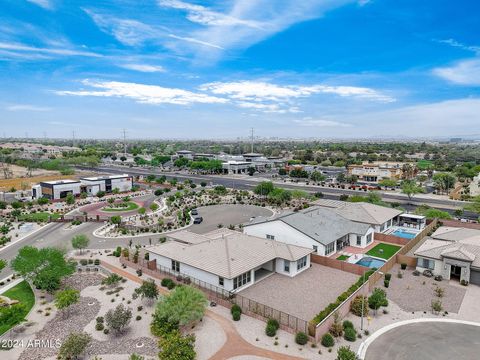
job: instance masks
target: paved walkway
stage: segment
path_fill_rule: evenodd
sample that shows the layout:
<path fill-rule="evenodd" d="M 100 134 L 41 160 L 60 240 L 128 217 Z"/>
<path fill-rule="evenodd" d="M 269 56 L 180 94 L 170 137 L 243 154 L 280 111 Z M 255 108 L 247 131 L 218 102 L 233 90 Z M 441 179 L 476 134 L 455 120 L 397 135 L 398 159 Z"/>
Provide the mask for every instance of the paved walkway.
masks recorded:
<path fill-rule="evenodd" d="M 293 360 L 304 359 L 301 357 L 296 357 L 283 354 L 254 346 L 242 338 L 230 321 L 223 317 L 207 309 L 205 315 L 218 323 L 226 334 L 227 338 L 225 343 L 209 360 L 223 360 L 238 356 L 247 355 L 273 359 L 274 360 Z M 115 266 L 104 261 L 102 261 L 102 265 L 107 269 L 133 281 L 138 283 L 142 283 L 143 279 L 121 268 Z M 170 292 L 160 286 L 159 289 L 160 293 L 165 294 Z"/>

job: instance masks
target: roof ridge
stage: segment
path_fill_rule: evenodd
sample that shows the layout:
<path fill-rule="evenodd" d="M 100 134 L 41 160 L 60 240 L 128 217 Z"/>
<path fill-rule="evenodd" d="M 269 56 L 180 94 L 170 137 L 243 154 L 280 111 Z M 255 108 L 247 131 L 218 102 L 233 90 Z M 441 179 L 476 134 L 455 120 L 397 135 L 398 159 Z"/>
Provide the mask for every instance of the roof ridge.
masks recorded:
<path fill-rule="evenodd" d="M 224 240 L 225 246 L 225 250 L 227 258 L 227 271 L 230 279 L 231 275 L 231 270 L 230 257 L 230 253 L 228 243 L 228 237 L 224 237 L 222 233 L 222 237 L 225 241 Z"/>

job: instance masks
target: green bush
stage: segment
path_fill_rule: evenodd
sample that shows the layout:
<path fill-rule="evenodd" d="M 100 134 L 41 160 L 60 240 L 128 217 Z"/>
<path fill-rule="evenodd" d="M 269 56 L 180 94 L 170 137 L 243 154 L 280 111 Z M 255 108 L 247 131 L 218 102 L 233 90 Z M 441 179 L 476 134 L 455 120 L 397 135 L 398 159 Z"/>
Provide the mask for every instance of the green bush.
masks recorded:
<path fill-rule="evenodd" d="M 234 321 L 239 321 L 241 317 L 241 312 L 239 311 L 236 311 L 232 312 L 232 317 Z"/>
<path fill-rule="evenodd" d="M 347 320 L 346 320 L 344 321 L 343 322 L 343 328 L 344 330 L 348 328 L 354 328 L 353 323 L 351 321 Z"/>
<path fill-rule="evenodd" d="M 276 330 L 278 330 L 280 326 L 279 322 L 275 319 L 269 319 L 267 323 L 268 324 L 269 324 L 275 327 Z"/>
<path fill-rule="evenodd" d="M 240 306 L 236 304 L 233 304 L 233 305 L 230 310 L 231 310 L 231 312 L 232 316 L 234 312 L 237 312 L 242 313 L 242 310 Z"/>
<path fill-rule="evenodd" d="M 98 322 L 95 327 L 96 330 L 99 331 L 100 331 L 104 330 L 104 326 L 103 323 Z"/>
<path fill-rule="evenodd" d="M 386 273 L 385 276 L 385 280 L 386 280 L 390 281 L 391 279 L 392 274 L 390 273 Z"/>
<path fill-rule="evenodd" d="M 322 345 L 326 347 L 330 347 L 334 346 L 334 340 L 333 336 L 329 333 L 325 333 L 322 337 L 321 342 Z"/>
<path fill-rule="evenodd" d="M 349 327 L 345 329 L 344 334 L 344 339 L 348 341 L 352 342 L 356 340 L 356 332 L 354 328 L 351 328 Z"/>
<path fill-rule="evenodd" d="M 298 332 L 295 337 L 295 342 L 300 345 L 304 345 L 307 344 L 308 340 L 308 336 L 303 332 Z"/>
<path fill-rule="evenodd" d="M 277 331 L 276 327 L 272 324 L 267 324 L 265 330 L 266 335 L 270 337 L 272 337 L 276 335 L 276 331 Z"/>
<path fill-rule="evenodd" d="M 390 281 L 388 280 L 384 280 L 384 284 L 385 288 L 388 288 L 389 286 Z"/>
<path fill-rule="evenodd" d="M 362 316 L 362 297 L 363 299 L 363 314 L 364 316 L 368 315 L 369 310 L 368 307 L 368 300 L 365 296 L 361 295 L 357 295 L 352 302 L 350 306 L 350 309 L 352 313 L 358 316 Z"/>

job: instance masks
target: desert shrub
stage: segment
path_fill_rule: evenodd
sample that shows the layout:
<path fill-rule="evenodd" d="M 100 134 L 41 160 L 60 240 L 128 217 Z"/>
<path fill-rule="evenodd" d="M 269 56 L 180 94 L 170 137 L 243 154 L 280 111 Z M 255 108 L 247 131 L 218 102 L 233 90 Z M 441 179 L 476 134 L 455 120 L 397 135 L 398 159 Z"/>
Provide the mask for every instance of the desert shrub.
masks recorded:
<path fill-rule="evenodd" d="M 390 273 L 386 273 L 385 276 L 385 280 L 386 280 L 390 281 L 391 279 L 392 274 Z"/>
<path fill-rule="evenodd" d="M 235 312 L 232 312 L 232 317 L 234 321 L 239 321 L 241 317 L 241 312 L 237 311 L 233 311 Z"/>
<path fill-rule="evenodd" d="M 337 337 L 341 337 L 343 334 L 343 328 L 341 323 L 340 322 L 339 316 L 338 313 L 335 313 L 334 316 L 334 321 L 330 327 L 329 330 L 332 336 Z"/>
<path fill-rule="evenodd" d="M 353 323 L 351 321 L 347 320 L 346 320 L 344 321 L 343 322 L 343 328 L 344 330 L 348 328 L 354 328 Z"/>
<path fill-rule="evenodd" d="M 384 284 L 385 288 L 388 288 L 389 286 L 390 281 L 388 280 L 384 280 Z"/>
<path fill-rule="evenodd" d="M 358 316 L 362 316 L 362 297 L 363 299 L 363 314 L 364 316 L 368 315 L 369 310 L 368 309 L 368 301 L 366 297 L 366 296 L 361 295 L 357 295 L 351 303 L 350 307 L 350 311 L 354 314 Z"/>
<path fill-rule="evenodd" d="M 277 331 L 276 327 L 272 324 L 267 324 L 265 330 L 266 335 L 272 337 L 276 335 L 276 331 Z"/>
<path fill-rule="evenodd" d="M 325 333 L 322 337 L 321 342 L 322 345 L 326 347 L 330 347 L 334 346 L 334 340 L 333 336 L 329 333 Z"/>
<path fill-rule="evenodd" d="M 230 310 L 231 310 L 231 314 L 235 313 L 233 312 L 238 312 L 242 313 L 242 310 L 240 306 L 236 304 L 233 304 L 233 305 Z"/>
<path fill-rule="evenodd" d="M 96 330 L 99 331 L 100 331 L 104 330 L 104 326 L 103 323 L 97 323 L 95 327 Z"/>
<path fill-rule="evenodd" d="M 267 323 L 268 324 L 270 324 L 275 327 L 276 330 L 278 330 L 280 326 L 279 322 L 275 319 L 269 319 Z"/>
<path fill-rule="evenodd" d="M 303 332 L 298 332 L 295 337 L 295 342 L 300 345 L 304 345 L 307 344 L 308 340 L 308 336 Z"/>
<path fill-rule="evenodd" d="M 356 340 L 356 332 L 354 328 L 351 328 L 349 327 L 345 329 L 344 334 L 344 339 L 352 342 Z"/>

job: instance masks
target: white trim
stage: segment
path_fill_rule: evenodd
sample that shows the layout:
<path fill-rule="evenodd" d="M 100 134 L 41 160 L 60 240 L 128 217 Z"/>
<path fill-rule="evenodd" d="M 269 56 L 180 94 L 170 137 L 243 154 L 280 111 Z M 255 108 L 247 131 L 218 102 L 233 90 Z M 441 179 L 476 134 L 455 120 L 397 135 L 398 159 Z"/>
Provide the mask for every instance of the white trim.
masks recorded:
<path fill-rule="evenodd" d="M 365 340 L 360 345 L 359 349 L 357 353 L 361 360 L 365 359 L 366 352 L 368 348 L 368 346 L 380 336 L 389 331 L 395 328 L 406 325 L 424 322 L 434 322 L 455 323 L 476 326 L 480 326 L 480 323 L 468 321 L 452 319 L 428 318 L 419 318 L 417 319 L 405 320 L 388 325 L 378 330 Z"/>

